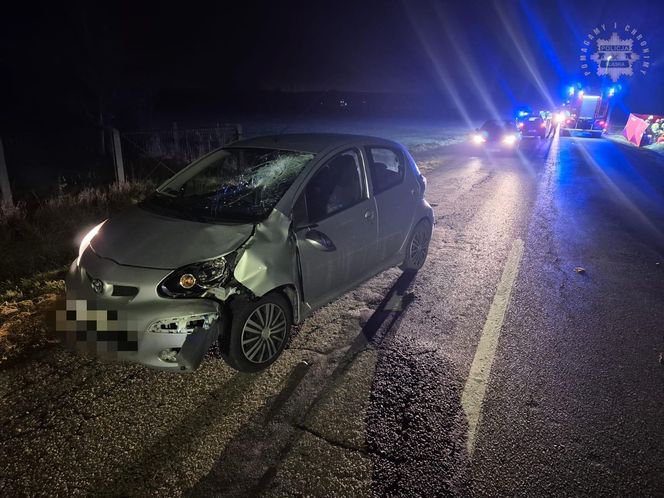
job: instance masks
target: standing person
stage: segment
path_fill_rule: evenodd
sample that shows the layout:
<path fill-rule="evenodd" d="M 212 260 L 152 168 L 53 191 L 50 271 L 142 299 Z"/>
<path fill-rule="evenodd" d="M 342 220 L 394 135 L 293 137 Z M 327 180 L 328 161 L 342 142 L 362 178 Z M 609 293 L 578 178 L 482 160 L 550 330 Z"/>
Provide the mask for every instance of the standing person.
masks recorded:
<path fill-rule="evenodd" d="M 650 145 L 653 141 L 653 133 L 652 128 L 654 119 L 654 115 L 650 115 L 645 121 L 647 126 L 642 136 L 640 146 Z"/>
<path fill-rule="evenodd" d="M 548 132 L 546 138 L 553 137 L 555 136 L 556 127 L 558 126 L 556 115 L 553 115 L 553 119 L 550 119 L 551 124 Z"/>

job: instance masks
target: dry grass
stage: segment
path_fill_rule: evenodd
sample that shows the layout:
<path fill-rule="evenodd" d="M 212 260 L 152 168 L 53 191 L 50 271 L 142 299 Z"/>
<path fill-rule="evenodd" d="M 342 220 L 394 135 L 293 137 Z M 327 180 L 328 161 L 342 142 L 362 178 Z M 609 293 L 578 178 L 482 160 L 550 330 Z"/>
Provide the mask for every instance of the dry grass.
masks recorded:
<path fill-rule="evenodd" d="M 154 185 L 147 183 L 130 183 L 122 185 L 115 184 L 107 188 L 87 188 L 76 194 L 60 195 L 40 201 L 29 209 L 22 205 L 11 208 L 0 209 L 0 294 L 12 288 L 21 289 L 21 278 L 29 278 L 37 272 L 49 271 L 63 267 L 74 259 L 77 251 L 77 239 L 83 231 L 124 208 L 141 200 L 153 189 Z"/>

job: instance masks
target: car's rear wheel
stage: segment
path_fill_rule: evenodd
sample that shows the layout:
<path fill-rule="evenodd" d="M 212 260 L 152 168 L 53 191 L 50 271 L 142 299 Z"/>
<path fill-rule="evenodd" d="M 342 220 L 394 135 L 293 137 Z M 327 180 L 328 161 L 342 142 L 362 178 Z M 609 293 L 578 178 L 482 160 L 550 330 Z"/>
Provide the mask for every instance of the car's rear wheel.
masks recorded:
<path fill-rule="evenodd" d="M 417 271 L 423 266 L 428 254 L 428 249 L 432 231 L 432 225 L 428 220 L 422 219 L 417 224 L 413 230 L 407 245 L 405 258 L 400 268 L 405 271 Z"/>
<path fill-rule="evenodd" d="M 277 293 L 270 293 L 255 301 L 242 301 L 234 303 L 232 307 L 232 321 L 227 345 L 227 351 L 224 357 L 227 363 L 233 368 L 242 372 L 258 372 L 270 366 L 281 354 L 289 338 L 292 324 L 290 306 L 286 298 Z"/>

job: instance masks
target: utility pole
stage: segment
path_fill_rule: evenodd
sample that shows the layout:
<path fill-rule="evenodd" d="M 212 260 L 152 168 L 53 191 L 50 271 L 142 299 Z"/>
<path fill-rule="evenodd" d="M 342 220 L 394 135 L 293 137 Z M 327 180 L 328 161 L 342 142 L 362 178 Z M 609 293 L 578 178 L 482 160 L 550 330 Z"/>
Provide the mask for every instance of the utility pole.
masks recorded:
<path fill-rule="evenodd" d="M 5 158 L 3 144 L 0 136 L 0 191 L 1 195 L 0 204 L 8 206 L 13 208 L 13 202 L 11 190 Z"/>

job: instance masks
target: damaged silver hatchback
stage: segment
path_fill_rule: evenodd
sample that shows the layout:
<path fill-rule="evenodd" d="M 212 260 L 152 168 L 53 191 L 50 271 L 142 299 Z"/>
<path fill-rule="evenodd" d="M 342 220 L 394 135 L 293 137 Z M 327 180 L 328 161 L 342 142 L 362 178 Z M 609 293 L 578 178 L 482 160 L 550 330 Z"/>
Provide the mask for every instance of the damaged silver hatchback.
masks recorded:
<path fill-rule="evenodd" d="M 277 359 L 288 341 L 292 325 L 301 323 L 308 315 L 383 270 L 398 265 L 405 270 L 418 270 L 425 262 L 434 219 L 432 209 L 424 198 L 426 182 L 407 150 L 397 143 L 378 138 L 345 135 L 306 134 L 263 137 L 239 141 L 202 157 L 169 179 L 142 203 L 94 228 L 85 238 L 67 276 L 67 307 L 56 317 L 66 341 L 95 354 L 154 367 L 182 371 L 196 369 L 215 340 L 228 364 L 239 371 L 254 372 L 265 368 Z"/>

